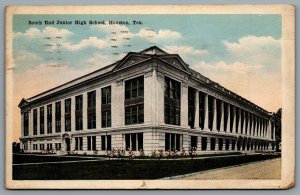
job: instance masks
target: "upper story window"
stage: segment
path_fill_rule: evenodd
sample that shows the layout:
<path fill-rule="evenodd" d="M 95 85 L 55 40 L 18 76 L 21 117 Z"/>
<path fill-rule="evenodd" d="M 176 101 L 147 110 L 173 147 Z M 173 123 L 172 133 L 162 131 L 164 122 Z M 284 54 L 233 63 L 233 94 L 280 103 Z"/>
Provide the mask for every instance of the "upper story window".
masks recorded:
<path fill-rule="evenodd" d="M 44 107 L 40 107 L 40 133 L 41 135 L 44 134 Z"/>
<path fill-rule="evenodd" d="M 37 135 L 37 109 L 34 109 L 33 112 L 33 135 Z"/>
<path fill-rule="evenodd" d="M 142 123 L 144 122 L 144 77 L 142 76 L 126 81 L 125 84 L 125 123 L 126 125 Z"/>
<path fill-rule="evenodd" d="M 102 128 L 109 127 L 111 127 L 111 86 L 107 86 L 109 87 L 102 88 L 101 91 L 102 96 L 101 99 L 102 99 L 101 110 Z"/>
<path fill-rule="evenodd" d="M 131 99 L 139 97 L 144 97 L 144 77 L 143 76 L 129 80 L 125 82 L 125 99 Z"/>
<path fill-rule="evenodd" d="M 87 115 L 88 115 L 87 119 L 88 125 L 88 129 L 95 129 L 96 127 L 96 91 L 92 91 L 87 94 L 88 98 Z"/>
<path fill-rule="evenodd" d="M 181 84 L 177 81 L 174 80 L 167 77 L 165 77 L 165 88 L 164 97 L 165 95 L 164 113 L 165 123 L 168 124 L 176 125 L 180 125 L 180 107 L 181 103 L 180 100 L 181 88 Z"/>
<path fill-rule="evenodd" d="M 47 133 L 50 134 L 52 133 L 52 104 L 48 105 L 47 106 Z"/>
<path fill-rule="evenodd" d="M 24 122 L 23 126 L 24 130 L 24 136 L 28 136 L 29 134 L 29 113 L 28 112 L 24 112 L 23 116 L 24 118 L 23 117 Z"/>
<path fill-rule="evenodd" d="M 55 105 L 55 132 L 61 132 L 61 102 L 56 102 Z"/>
<path fill-rule="evenodd" d="M 65 101 L 65 131 L 67 132 L 71 131 L 71 98 L 67 99 Z"/>
<path fill-rule="evenodd" d="M 102 99 L 102 104 L 111 104 L 111 86 L 109 86 L 101 89 Z"/>
<path fill-rule="evenodd" d="M 75 125 L 76 125 L 75 129 L 78 130 L 82 130 L 83 128 L 82 116 L 83 102 L 83 96 L 81 95 L 75 97 Z"/>

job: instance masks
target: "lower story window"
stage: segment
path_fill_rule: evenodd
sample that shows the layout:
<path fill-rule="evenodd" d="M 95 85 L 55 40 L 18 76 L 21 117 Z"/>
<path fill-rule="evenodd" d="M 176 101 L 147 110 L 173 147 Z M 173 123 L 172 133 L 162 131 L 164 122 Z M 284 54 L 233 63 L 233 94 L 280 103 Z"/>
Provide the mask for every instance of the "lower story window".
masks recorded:
<path fill-rule="evenodd" d="M 211 138 L 211 150 L 215 150 L 215 145 L 216 139 L 215 138 Z"/>
<path fill-rule="evenodd" d="M 52 143 L 48 143 L 47 146 L 47 150 L 52 150 Z"/>
<path fill-rule="evenodd" d="M 44 150 L 45 148 L 44 149 L 44 144 L 40 144 L 40 150 Z"/>
<path fill-rule="evenodd" d="M 197 148 L 198 137 L 196 136 L 191 136 L 191 148 Z"/>
<path fill-rule="evenodd" d="M 56 143 L 55 146 L 56 151 L 57 150 L 61 150 L 61 143 Z"/>
<path fill-rule="evenodd" d="M 75 137 L 75 150 L 83 150 L 83 137 Z"/>
<path fill-rule="evenodd" d="M 130 134 L 125 134 L 125 146 L 126 150 L 133 150 L 131 151 L 143 150 L 143 133 L 134 133 Z"/>
<path fill-rule="evenodd" d="M 219 145 L 219 150 L 223 150 L 223 139 L 221 138 L 219 138 L 219 143 L 218 147 Z"/>
<path fill-rule="evenodd" d="M 101 150 L 105 150 L 110 151 L 111 149 L 111 135 L 104 135 L 102 136 L 101 137 Z"/>
<path fill-rule="evenodd" d="M 226 139 L 225 144 L 225 150 L 229 150 L 229 139 Z"/>
<path fill-rule="evenodd" d="M 95 151 L 96 149 L 96 136 L 88 136 L 87 139 L 87 150 L 91 150 Z"/>
<path fill-rule="evenodd" d="M 175 150 L 180 151 L 181 145 L 182 135 L 179 134 L 167 133 L 165 135 L 165 149 L 166 151 L 173 150 L 173 151 Z"/>
<path fill-rule="evenodd" d="M 234 140 L 232 140 L 232 150 L 235 150 L 236 141 Z"/>
<path fill-rule="evenodd" d="M 203 151 L 207 150 L 207 137 L 202 137 L 201 140 L 201 150 L 205 150 Z"/>

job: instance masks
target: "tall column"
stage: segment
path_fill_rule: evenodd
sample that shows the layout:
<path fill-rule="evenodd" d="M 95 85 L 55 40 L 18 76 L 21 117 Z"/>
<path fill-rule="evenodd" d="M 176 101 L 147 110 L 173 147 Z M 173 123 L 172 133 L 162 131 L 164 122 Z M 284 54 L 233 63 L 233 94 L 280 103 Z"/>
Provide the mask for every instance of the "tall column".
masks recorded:
<path fill-rule="evenodd" d="M 246 120 L 247 126 L 247 130 L 246 134 L 249 135 L 250 135 L 251 132 L 249 131 L 251 131 L 250 124 L 251 123 L 250 116 L 249 112 L 247 112 L 247 122 Z"/>
<path fill-rule="evenodd" d="M 205 113 L 204 126 L 204 130 L 209 130 L 208 123 L 208 94 L 205 94 Z"/>
<path fill-rule="evenodd" d="M 63 134 L 65 131 L 65 102 L 64 98 L 61 102 L 61 133 Z"/>
<path fill-rule="evenodd" d="M 124 104 L 125 98 L 124 91 L 125 93 L 124 86 L 125 84 L 123 80 L 118 80 L 116 84 L 116 90 L 114 94 L 115 95 L 117 96 L 117 107 L 116 114 L 114 120 L 112 117 L 112 121 L 115 120 L 117 121 L 117 127 L 120 127 L 125 125 L 124 119 L 125 117 L 125 110 Z M 151 88 L 149 89 L 150 90 L 144 90 L 144 109 L 145 123 L 149 121 L 148 117 L 149 118 L 147 113 L 151 114 L 151 110 L 147 106 L 149 103 L 147 103 L 148 99 L 147 94 L 148 96 L 147 91 L 150 91 L 151 93 Z M 147 86 L 147 81 L 145 78 L 144 82 L 144 86 Z M 151 94 L 149 95 L 151 99 Z M 152 86 L 150 85 L 149 85 L 148 86 Z M 151 101 L 149 101 L 150 102 L 151 104 Z M 143 88 L 145 89 L 145 87 Z M 112 95 L 113 97 L 113 94 Z"/>
<path fill-rule="evenodd" d="M 236 133 L 236 107 L 233 105 L 232 104 L 233 108 L 233 113 L 230 114 L 233 114 L 233 120 L 232 133 Z"/>
<path fill-rule="evenodd" d="M 117 119 L 116 121 L 118 110 L 118 97 L 115 95 L 111 95 L 111 119 L 112 117 L 111 123 L 111 127 L 117 127 Z M 117 85 L 119 85 L 119 81 L 112 83 L 111 88 L 111 94 L 117 94 Z"/>
<path fill-rule="evenodd" d="M 217 110 L 216 99 L 217 98 L 213 97 L 213 122 L 212 131 L 218 132 L 216 131 L 218 131 L 217 128 Z"/>
<path fill-rule="evenodd" d="M 230 117 L 231 115 L 230 104 L 227 103 L 227 121 L 226 128 L 226 132 L 230 132 Z"/>
<path fill-rule="evenodd" d="M 21 137 L 25 136 L 24 135 L 24 112 L 21 111 Z M 20 143 L 21 143 L 21 142 L 20 141 Z"/>
<path fill-rule="evenodd" d="M 44 106 L 44 123 L 45 121 L 44 126 L 44 134 L 47 135 L 48 133 L 48 104 Z"/>
<path fill-rule="evenodd" d="M 40 109 L 38 108 L 36 108 L 37 112 L 37 136 L 40 135 Z"/>
<path fill-rule="evenodd" d="M 224 125 L 224 119 L 225 115 L 224 117 L 225 114 L 224 103 L 221 99 L 221 115 L 220 130 L 221 132 L 225 132 L 224 129 L 225 128 Z"/>
<path fill-rule="evenodd" d="M 275 125 L 273 125 L 272 130 L 273 136 L 273 140 L 275 140 Z"/>
<path fill-rule="evenodd" d="M 51 103 L 52 115 L 52 134 L 56 133 L 55 132 L 55 127 L 56 123 L 55 116 L 55 103 Z"/>
<path fill-rule="evenodd" d="M 255 114 L 255 136 L 258 136 L 258 118 Z"/>
<path fill-rule="evenodd" d="M 195 129 L 199 129 L 199 92 L 200 91 L 196 90 L 195 95 L 195 114 L 194 127 Z"/>
<path fill-rule="evenodd" d="M 153 83 L 152 79 L 153 81 L 154 77 L 152 68 L 151 70 L 147 70 L 144 74 L 144 86 L 146 86 L 145 90 L 144 91 L 144 122 L 145 124 L 149 124 L 152 123 L 152 105 L 154 104 L 153 100 L 154 98 L 152 93 L 153 93 L 152 89 L 153 89 L 152 85 Z"/>
<path fill-rule="evenodd" d="M 268 120 L 267 125 L 267 138 L 270 139 L 271 137 L 271 125 L 270 120 Z"/>
<path fill-rule="evenodd" d="M 75 120 L 75 96 L 72 96 L 71 99 L 71 132 L 74 132 L 76 128 L 75 125 L 76 125 Z M 96 112 L 96 116 L 97 118 L 97 114 Z M 96 101 L 97 103 L 97 98 Z"/>
<path fill-rule="evenodd" d="M 238 123 L 238 130 L 237 128 L 238 134 L 241 134 L 241 122 L 242 124 L 241 117 L 241 109 L 238 109 L 239 120 Z"/>
<path fill-rule="evenodd" d="M 84 92 L 82 95 L 82 119 L 83 131 L 87 130 L 87 92 Z"/>
<path fill-rule="evenodd" d="M 33 130 L 32 125 L 33 127 L 32 123 L 33 125 L 32 117 L 33 119 L 32 115 L 32 111 L 30 109 L 28 112 L 28 135 L 31 136 L 33 135 L 32 128 Z"/>
<path fill-rule="evenodd" d="M 96 91 L 96 128 L 97 130 L 101 129 L 102 126 L 101 121 L 102 123 L 101 119 L 102 115 L 101 110 L 101 105 L 102 101 L 101 96 L 101 88 L 97 88 Z M 111 96 L 115 95 L 116 94 L 111 94 Z M 113 120 L 115 119 L 110 119 Z M 98 138 L 97 136 L 96 139 Z M 96 143 L 98 143 L 97 141 Z M 97 149 L 97 146 L 96 147 Z"/>
<path fill-rule="evenodd" d="M 254 136 L 254 115 L 252 114 L 250 114 L 251 118 L 250 116 L 251 120 L 250 121 L 251 124 L 250 135 Z"/>
<path fill-rule="evenodd" d="M 181 127 L 188 128 L 189 128 L 188 123 L 188 84 L 183 82 L 182 84 L 181 97 L 181 115 L 180 119 Z"/>
<path fill-rule="evenodd" d="M 153 91 L 156 93 L 155 99 L 156 103 L 155 105 L 157 106 L 155 108 L 156 112 L 154 112 L 155 117 L 156 115 L 155 122 L 156 120 L 158 124 L 164 124 L 165 120 L 164 122 L 164 83 L 165 85 L 164 75 L 156 70 L 154 71 L 154 75 L 157 75 L 156 90 Z"/>

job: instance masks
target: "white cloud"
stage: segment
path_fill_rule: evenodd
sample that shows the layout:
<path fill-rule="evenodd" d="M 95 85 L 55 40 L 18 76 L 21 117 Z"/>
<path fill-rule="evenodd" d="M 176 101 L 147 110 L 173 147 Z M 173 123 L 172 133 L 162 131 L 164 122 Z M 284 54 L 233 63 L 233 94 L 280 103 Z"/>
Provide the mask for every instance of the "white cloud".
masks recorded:
<path fill-rule="evenodd" d="M 183 56 L 186 55 L 193 55 L 200 56 L 209 54 L 210 53 L 206 50 L 198 49 L 196 49 L 191 46 L 182 46 L 170 45 L 172 46 L 167 46 L 162 49 L 171 54 L 178 54 Z"/>
<path fill-rule="evenodd" d="M 78 50 L 89 47 L 93 47 L 101 49 L 102 48 L 106 47 L 108 44 L 106 40 L 99 39 L 96 37 L 89 37 L 88 39 L 84 39 L 79 42 L 80 43 L 74 44 L 73 44 L 69 42 L 63 44 L 62 46 L 67 49 L 73 51 Z"/>
<path fill-rule="evenodd" d="M 246 64 L 238 61 L 233 63 L 227 63 L 223 61 L 219 61 L 219 62 L 211 64 L 204 62 L 200 62 L 196 64 L 193 64 L 192 67 L 193 68 L 200 72 L 201 71 L 205 71 L 208 73 L 222 72 L 223 73 L 233 73 L 242 74 L 253 73 L 257 72 L 261 67 L 262 69 L 262 65 L 256 64 Z"/>
<path fill-rule="evenodd" d="M 137 34 L 137 36 L 144 38 L 151 41 L 151 40 L 155 41 L 166 40 L 173 40 L 180 39 L 182 37 L 180 33 L 178 32 L 167 29 L 162 29 L 157 32 L 156 32 L 152 30 L 148 30 L 144 28 L 142 28 Z"/>
<path fill-rule="evenodd" d="M 49 37 L 53 39 L 53 38 L 58 37 L 58 36 L 62 38 L 62 39 L 69 35 L 73 34 L 73 33 L 66 29 L 60 29 L 49 26 L 48 26 L 43 29 L 44 30 L 40 30 L 37 28 L 30 28 L 24 32 L 25 33 L 19 32 L 15 33 L 15 36 L 24 36 L 28 38 L 44 38 Z"/>
<path fill-rule="evenodd" d="M 281 52 L 281 40 L 277 40 L 270 36 L 263 36 L 259 37 L 250 35 L 252 36 L 246 36 L 241 38 L 236 42 L 223 41 L 226 48 L 229 53 L 235 61 L 240 61 L 244 63 L 257 64 L 261 64 L 270 69 L 276 69 L 280 68 Z"/>

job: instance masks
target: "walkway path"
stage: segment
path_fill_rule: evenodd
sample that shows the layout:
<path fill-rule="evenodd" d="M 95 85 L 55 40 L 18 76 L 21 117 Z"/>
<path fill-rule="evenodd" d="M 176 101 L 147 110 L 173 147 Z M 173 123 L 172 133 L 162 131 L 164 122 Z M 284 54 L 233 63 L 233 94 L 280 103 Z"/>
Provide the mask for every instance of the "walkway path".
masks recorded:
<path fill-rule="evenodd" d="M 176 178 L 177 179 L 192 180 L 197 179 L 195 180 L 206 179 L 280 179 L 281 175 L 281 161 L 280 157 L 275 159 L 258 162 L 253 163 L 239 166 L 224 168 L 213 170 L 203 172 L 185 176 Z"/>

